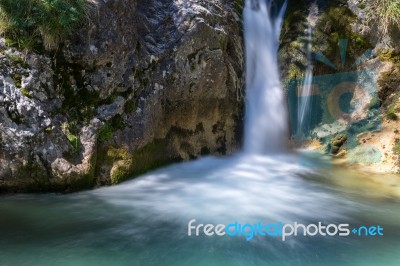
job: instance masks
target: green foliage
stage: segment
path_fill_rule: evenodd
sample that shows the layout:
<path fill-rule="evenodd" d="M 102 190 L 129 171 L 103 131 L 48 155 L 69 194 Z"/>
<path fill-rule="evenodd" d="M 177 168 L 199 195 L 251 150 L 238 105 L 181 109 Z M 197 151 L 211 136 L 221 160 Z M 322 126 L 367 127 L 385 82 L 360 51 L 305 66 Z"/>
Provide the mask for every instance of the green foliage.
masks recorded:
<path fill-rule="evenodd" d="M 282 29 L 280 37 L 280 45 L 279 54 L 281 66 L 289 66 L 287 67 L 283 67 L 284 72 L 283 74 L 286 80 L 290 80 L 294 78 L 301 78 L 306 64 L 306 54 L 302 51 L 306 40 L 304 37 L 304 33 L 307 28 L 307 22 L 306 18 L 309 6 L 307 2 L 299 1 L 291 1 L 288 6 L 282 26 Z"/>
<path fill-rule="evenodd" d="M 175 157 L 170 157 L 166 156 L 171 153 L 168 148 L 168 141 L 165 139 L 155 139 L 154 141 L 148 144 L 141 149 L 137 150 L 133 153 L 131 158 L 133 162 L 133 171 L 136 176 L 174 162 L 181 161 L 181 158 Z"/>
<path fill-rule="evenodd" d="M 17 73 L 15 74 L 13 74 L 12 77 L 13 80 L 15 85 L 17 88 L 21 88 L 22 84 L 22 75 Z"/>
<path fill-rule="evenodd" d="M 400 62 L 400 54 L 396 53 L 394 49 L 381 49 L 383 50 L 379 50 L 378 53 L 379 59 L 382 61 L 390 61 L 396 64 L 399 64 Z"/>
<path fill-rule="evenodd" d="M 80 147 L 80 142 L 77 130 L 74 125 L 66 123 L 65 122 L 62 126 L 62 130 L 65 135 L 69 141 L 72 147 L 72 154 L 76 154 L 79 151 Z"/>
<path fill-rule="evenodd" d="M 105 142 L 111 139 L 113 135 L 116 130 L 123 129 L 125 125 L 125 123 L 121 115 L 115 115 L 111 120 L 107 122 L 107 124 L 103 126 L 99 133 L 98 138 L 99 141 L 101 142 Z"/>
<path fill-rule="evenodd" d="M 125 163 L 123 163 L 117 166 L 117 167 L 113 172 L 110 178 L 112 184 L 114 185 L 122 182 L 128 179 L 131 173 L 131 161 L 126 162 L 126 164 L 124 161 L 120 161 Z"/>
<path fill-rule="evenodd" d="M 25 89 L 21 89 L 22 94 L 28 98 L 32 98 L 32 96 L 29 91 Z"/>
<path fill-rule="evenodd" d="M 364 2 L 360 2 L 357 6 L 359 7 L 357 8 L 364 9 L 366 8 L 366 4 Z"/>
<path fill-rule="evenodd" d="M 372 46 L 368 41 L 358 34 L 353 31 L 351 26 L 356 20 L 356 16 L 345 6 L 329 7 L 325 12 L 322 13 L 315 30 L 314 31 L 314 47 L 316 47 L 316 52 L 321 52 L 337 66 L 339 66 L 341 71 L 349 70 L 357 58 L 361 55 L 368 49 L 372 48 Z M 340 39 L 346 39 L 349 41 L 346 53 L 346 64 L 341 68 L 341 59 L 340 50 L 338 46 Z M 320 75 L 333 73 L 331 67 L 319 62 L 316 62 L 314 70 L 314 74 Z"/>
<path fill-rule="evenodd" d="M 107 151 L 107 155 L 112 162 L 116 161 L 117 160 L 128 160 L 130 159 L 130 155 L 127 149 L 125 148 L 116 148 L 112 146 L 111 145 Z"/>
<path fill-rule="evenodd" d="M 24 59 L 17 55 L 11 54 L 6 54 L 7 59 L 14 65 L 18 66 L 19 67 L 23 67 L 21 68 L 28 69 L 29 67 L 29 65 Z"/>
<path fill-rule="evenodd" d="M 234 0 L 234 7 L 237 14 L 242 18 L 242 16 L 244 5 L 244 0 Z"/>
<path fill-rule="evenodd" d="M 101 142 L 105 142 L 111 139 L 113 135 L 114 129 L 111 125 L 105 125 L 100 131 L 98 136 L 98 140 Z"/>
<path fill-rule="evenodd" d="M 44 130 L 45 133 L 51 133 L 53 130 L 53 128 L 51 127 L 46 127 Z"/>
<path fill-rule="evenodd" d="M 132 100 L 128 100 L 125 104 L 124 108 L 124 112 L 128 114 L 133 113 L 131 112 L 135 111 L 136 107 L 136 105 L 134 101 Z"/>
<path fill-rule="evenodd" d="M 40 43 L 49 49 L 55 49 L 67 37 L 72 34 L 74 30 L 83 20 L 86 16 L 88 5 L 86 0 L 0 0 L 0 33 L 8 40 L 8 44 L 16 45 L 23 48 L 32 49 Z"/>
<path fill-rule="evenodd" d="M 400 26 L 400 0 L 370 0 L 367 9 L 366 7 L 367 16 L 370 22 L 376 23 L 380 29 L 383 35 L 387 34 L 391 26 Z"/>

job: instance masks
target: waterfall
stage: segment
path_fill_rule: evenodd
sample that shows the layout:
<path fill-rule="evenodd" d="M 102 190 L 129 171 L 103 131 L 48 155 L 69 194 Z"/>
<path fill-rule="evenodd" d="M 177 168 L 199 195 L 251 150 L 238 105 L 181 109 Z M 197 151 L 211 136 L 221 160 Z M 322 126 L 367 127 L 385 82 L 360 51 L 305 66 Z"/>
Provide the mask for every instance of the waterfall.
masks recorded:
<path fill-rule="evenodd" d="M 279 38 L 286 6 L 286 1 L 281 8 L 276 8 L 273 0 L 246 0 L 244 10 L 244 29 L 246 60 L 246 111 L 244 141 L 244 152 L 253 154 L 274 153 L 284 151 L 287 145 L 288 135 L 288 119 L 285 99 L 280 79 L 278 63 L 278 58 Z"/>
<path fill-rule="evenodd" d="M 298 113 L 297 126 L 297 130 L 295 138 L 299 140 L 304 139 L 308 135 L 310 128 L 310 117 L 306 114 L 311 112 L 310 100 L 311 98 L 310 96 L 312 93 L 313 67 L 312 62 L 312 27 L 310 23 L 307 30 L 308 36 L 306 48 L 307 52 L 307 65 L 304 79 L 302 85 L 298 94 L 302 96 L 298 98 Z"/>

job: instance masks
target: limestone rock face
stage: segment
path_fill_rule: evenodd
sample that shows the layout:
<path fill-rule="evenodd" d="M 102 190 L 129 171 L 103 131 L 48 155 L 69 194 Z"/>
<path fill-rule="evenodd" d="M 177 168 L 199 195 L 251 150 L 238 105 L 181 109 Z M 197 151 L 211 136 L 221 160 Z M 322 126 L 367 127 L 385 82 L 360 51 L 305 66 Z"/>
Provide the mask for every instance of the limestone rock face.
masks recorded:
<path fill-rule="evenodd" d="M 72 191 L 104 184 L 117 183 L 127 178 L 170 162 L 194 158 L 204 154 L 228 154 L 238 149 L 241 131 L 243 72 L 243 51 L 241 33 L 241 23 L 232 1 L 218 0 L 166 0 L 92 0 L 92 9 L 84 26 L 58 52 L 41 54 L 19 51 L 1 44 L 0 69 L 0 191 Z"/>

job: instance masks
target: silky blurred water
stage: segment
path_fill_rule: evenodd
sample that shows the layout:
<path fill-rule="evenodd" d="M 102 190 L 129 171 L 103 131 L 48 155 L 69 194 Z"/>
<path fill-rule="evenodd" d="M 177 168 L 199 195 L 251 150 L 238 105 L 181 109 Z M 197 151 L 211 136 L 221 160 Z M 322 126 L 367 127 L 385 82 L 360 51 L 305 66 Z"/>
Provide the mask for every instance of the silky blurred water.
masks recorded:
<path fill-rule="evenodd" d="M 68 195 L 56 195 L 52 194 L 1 196 L 0 201 L 0 265 L 80 266 L 85 265 L 195 266 L 228 266 L 333 265 L 400 265 L 400 209 L 396 183 L 388 189 L 383 189 L 372 179 L 368 186 L 362 186 L 366 179 L 341 168 L 337 169 L 320 156 L 276 155 L 284 150 L 288 138 L 286 112 L 277 64 L 278 39 L 284 8 L 274 17 L 270 13 L 272 2 L 247 1 L 244 14 L 246 43 L 248 103 L 246 111 L 245 153 L 228 158 L 204 158 L 193 162 L 174 165 L 147 174 L 128 182 L 116 186 Z M 346 237 L 309 237 L 305 236 L 291 237 L 283 242 L 280 238 L 259 236 L 249 241 L 242 237 L 188 236 L 187 230 L 188 222 L 194 218 L 199 223 L 230 223 L 237 221 L 242 223 L 271 222 L 281 221 L 285 223 L 301 222 L 306 224 L 322 222 L 328 224 L 350 223 L 352 227 L 380 225 L 384 228 L 384 236 L 370 237 L 360 237 L 353 235 Z M 257 155 L 267 153 L 271 155 Z"/>
<path fill-rule="evenodd" d="M 175 165 L 150 173 L 121 185 L 68 195 L 56 195 L 52 194 L 3 196 L 0 200 L 0 265 L 398 265 L 400 261 L 400 225 L 400 208 L 398 199 L 385 195 L 369 197 L 371 189 L 359 192 L 328 182 L 330 178 L 353 178 L 334 169 L 312 169 L 299 162 L 305 162 L 294 155 L 275 157 L 239 155 L 229 158 L 206 158 L 193 162 Z M 190 219 L 196 219 L 196 223 L 228 223 L 236 221 L 243 223 L 281 221 L 285 223 L 301 222 L 306 223 L 348 223 L 352 226 L 361 225 L 381 225 L 384 229 L 384 236 L 362 237 L 351 235 L 347 237 L 289 237 L 284 243 L 280 238 L 258 236 L 249 241 L 242 237 L 196 237 L 187 235 L 187 225 Z"/>
<path fill-rule="evenodd" d="M 288 132 L 288 117 L 284 92 L 280 79 L 278 60 L 279 37 L 286 7 L 286 2 L 280 7 L 274 6 L 274 1 L 254 0 L 246 0 L 243 13 L 244 23 L 245 56 L 246 60 L 246 107 L 244 137 L 244 145 L 243 150 L 248 153 L 252 153 L 263 154 L 267 152 L 282 152 L 287 148 Z"/>

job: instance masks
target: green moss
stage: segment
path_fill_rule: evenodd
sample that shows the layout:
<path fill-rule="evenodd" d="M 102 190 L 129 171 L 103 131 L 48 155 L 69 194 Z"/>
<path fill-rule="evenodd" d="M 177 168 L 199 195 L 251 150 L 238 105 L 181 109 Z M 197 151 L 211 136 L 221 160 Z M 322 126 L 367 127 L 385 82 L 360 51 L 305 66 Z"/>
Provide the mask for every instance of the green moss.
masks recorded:
<path fill-rule="evenodd" d="M 306 15 L 308 7 L 308 3 L 301 1 L 292 1 L 288 7 L 282 27 L 282 32 L 281 37 L 280 44 L 283 50 L 287 50 L 286 53 L 293 48 L 295 52 L 296 47 L 301 46 L 301 42 L 300 37 L 304 35 L 304 31 L 306 28 Z"/>
<path fill-rule="evenodd" d="M 112 146 L 111 145 L 107 151 L 107 157 L 113 162 L 116 160 L 127 160 L 131 158 L 131 157 L 127 149 L 123 147 L 121 148 L 116 148 Z"/>
<path fill-rule="evenodd" d="M 130 176 L 132 172 L 132 161 L 128 160 L 130 161 L 119 161 L 116 166 L 113 167 L 113 171 L 112 171 L 110 179 L 112 184 L 117 184 L 122 182 L 128 179 Z"/>
<path fill-rule="evenodd" d="M 106 163 L 112 166 L 112 169 L 110 179 L 112 184 L 116 184 L 121 182 L 127 179 L 132 172 L 132 161 L 131 156 L 128 151 L 125 147 L 117 148 L 110 146 L 106 152 Z"/>
<path fill-rule="evenodd" d="M 17 55 L 11 54 L 6 54 L 7 59 L 14 65 L 17 66 L 21 67 L 25 69 L 28 69 L 29 67 L 29 65 L 24 59 Z"/>
<path fill-rule="evenodd" d="M 115 130 L 122 129 L 126 126 L 126 123 L 123 118 L 120 114 L 115 115 L 110 121 L 110 124 Z"/>
<path fill-rule="evenodd" d="M 400 111 L 400 110 L 396 110 L 396 103 L 399 98 L 398 85 L 400 81 L 399 76 L 400 66 L 396 64 L 392 70 L 381 74 L 378 82 L 380 89 L 378 93 L 380 102 L 382 106 L 386 113 L 396 113 Z"/>
<path fill-rule="evenodd" d="M 124 147 L 104 146 L 100 146 L 97 158 L 97 165 L 104 167 L 105 166 L 109 166 L 111 170 L 110 183 L 116 184 L 126 180 L 174 162 L 181 161 L 180 157 L 167 156 L 171 153 L 169 149 L 167 140 L 163 139 L 157 139 L 142 148 L 133 152 L 129 152 L 128 148 Z"/>
<path fill-rule="evenodd" d="M 124 112 L 127 114 L 129 114 L 135 111 L 136 109 L 136 105 L 134 101 L 132 100 L 128 100 L 125 104 L 124 108 Z"/>
<path fill-rule="evenodd" d="M 100 131 L 98 135 L 98 140 L 101 142 L 105 142 L 111 139 L 113 135 L 114 129 L 111 125 L 105 125 Z"/>
<path fill-rule="evenodd" d="M 167 140 L 163 139 L 156 139 L 151 143 L 140 149 L 136 151 L 132 154 L 133 169 L 135 175 L 139 175 L 144 173 L 158 168 L 173 162 L 180 161 L 182 158 L 172 157 L 167 156 L 170 153 Z"/>
<path fill-rule="evenodd" d="M 388 112 L 386 115 L 386 118 L 390 120 L 397 120 L 398 118 L 396 114 L 397 113 L 392 112 Z"/>
<path fill-rule="evenodd" d="M 400 108 L 397 107 L 397 103 L 399 98 L 397 97 L 399 96 L 394 96 L 392 100 L 387 109 L 386 116 L 389 120 L 397 120 L 398 118 L 397 113 L 399 113 L 400 112 Z"/>
<path fill-rule="evenodd" d="M 314 30 L 313 47 L 315 47 L 315 52 L 319 52 L 324 54 L 335 65 L 340 69 L 335 70 L 321 62 L 316 61 L 314 65 L 314 75 L 321 75 L 334 73 L 337 71 L 353 71 L 352 65 L 365 51 L 373 47 L 366 39 L 357 33 L 353 32 L 351 25 L 356 22 L 357 18 L 346 6 L 336 6 L 328 8 L 325 12 L 321 12 L 320 18 Z M 348 39 L 348 44 L 346 52 L 346 58 L 345 65 L 342 65 L 340 51 L 338 44 L 341 39 Z"/>
<path fill-rule="evenodd" d="M 77 135 L 72 134 L 68 134 L 66 135 L 73 148 L 72 153 L 75 154 L 79 151 L 79 136 Z"/>
<path fill-rule="evenodd" d="M 62 131 L 69 141 L 72 147 L 72 154 L 77 154 L 80 148 L 80 142 L 76 127 L 72 124 L 64 123 L 62 126 Z"/>
<path fill-rule="evenodd" d="M 126 124 L 124 120 L 121 115 L 117 114 L 119 115 L 114 116 L 111 120 L 107 122 L 107 124 L 102 127 L 98 135 L 98 140 L 101 142 L 105 142 L 111 139 L 115 131 L 124 128 Z"/>
<path fill-rule="evenodd" d="M 291 80 L 292 79 L 301 78 L 303 74 L 303 72 L 300 68 L 300 67 L 295 64 L 291 64 L 289 68 L 288 74 L 287 75 L 287 79 Z"/>
<path fill-rule="evenodd" d="M 32 96 L 29 91 L 25 89 L 21 89 L 22 94 L 28 98 L 32 98 Z"/>
<path fill-rule="evenodd" d="M 365 9 L 366 8 L 366 4 L 363 2 L 361 2 L 357 4 L 357 7 L 361 9 Z"/>
<path fill-rule="evenodd" d="M 395 52 L 394 49 L 382 49 L 378 51 L 378 56 L 381 61 L 390 61 L 396 64 L 400 63 L 400 54 Z"/>
<path fill-rule="evenodd" d="M 69 179 L 66 184 L 59 184 L 58 187 L 59 187 L 58 191 L 60 191 L 64 193 L 70 193 L 80 191 L 87 189 L 90 189 L 94 187 L 96 183 L 96 180 L 94 176 L 90 174 L 85 175 Z"/>
<path fill-rule="evenodd" d="M 88 124 L 92 118 L 96 115 L 96 106 L 99 106 L 105 102 L 104 100 L 100 99 L 100 92 L 86 89 L 86 80 L 82 73 L 89 70 L 80 64 L 70 63 L 66 60 L 62 52 L 58 51 L 54 56 L 57 60 L 53 60 L 54 79 L 56 87 L 60 88 L 60 93 L 64 96 L 64 100 L 60 109 L 59 112 L 66 116 L 70 122 L 82 125 Z"/>
<path fill-rule="evenodd" d="M 17 88 L 21 88 L 22 86 L 22 75 L 20 74 L 16 74 L 18 73 L 14 74 L 13 73 L 12 78 L 13 80 L 15 85 Z"/>
<path fill-rule="evenodd" d="M 192 71 L 196 70 L 196 65 L 193 63 L 191 63 L 190 66 L 191 71 L 194 72 Z"/>

